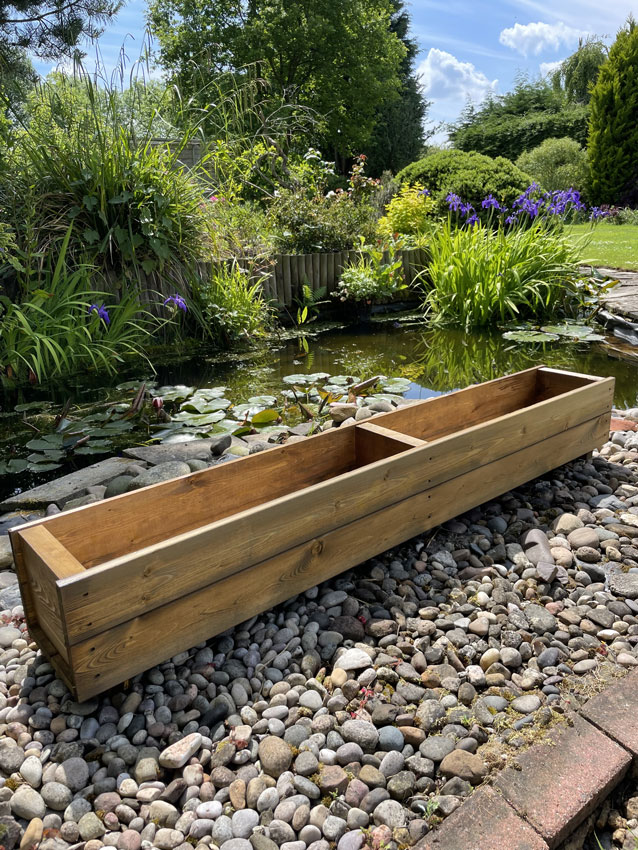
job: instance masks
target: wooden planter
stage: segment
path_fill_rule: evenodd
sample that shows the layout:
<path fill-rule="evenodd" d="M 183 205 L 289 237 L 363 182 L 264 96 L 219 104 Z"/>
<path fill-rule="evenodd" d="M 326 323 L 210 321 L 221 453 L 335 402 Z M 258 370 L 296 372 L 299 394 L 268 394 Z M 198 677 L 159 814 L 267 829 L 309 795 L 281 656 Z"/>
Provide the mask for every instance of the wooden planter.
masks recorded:
<path fill-rule="evenodd" d="M 330 430 L 316 436 L 12 529 L 10 533 L 29 630 L 79 700 L 84 700 L 383 551 L 603 444 L 608 437 L 614 380 L 539 367 L 402 408 L 369 421 Z"/>

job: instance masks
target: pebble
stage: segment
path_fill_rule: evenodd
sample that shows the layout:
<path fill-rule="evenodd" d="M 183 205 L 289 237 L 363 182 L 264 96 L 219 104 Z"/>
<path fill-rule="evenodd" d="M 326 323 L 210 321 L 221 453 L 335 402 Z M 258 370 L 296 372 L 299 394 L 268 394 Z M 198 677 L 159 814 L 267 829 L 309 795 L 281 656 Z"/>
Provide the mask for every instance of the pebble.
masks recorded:
<path fill-rule="evenodd" d="M 584 676 L 613 661 L 625 669 L 638 664 L 638 455 L 620 433 L 590 461 L 579 459 L 443 525 L 435 536 L 420 536 L 161 664 L 98 698 L 78 704 L 27 636 L 21 608 L 6 608 L 0 628 L 0 774 L 24 784 L 5 783 L 0 801 L 23 850 L 65 850 L 84 842 L 84 850 L 114 847 L 118 850 L 187 850 L 191 845 L 231 850 L 371 850 L 406 848 L 422 839 L 428 826 L 422 815 L 428 807 L 442 817 L 454 811 L 487 774 L 481 744 L 517 744 L 517 729 L 546 722 L 553 708 L 564 711 L 571 677 Z M 57 830 L 54 838 L 41 839 L 47 829 Z"/>

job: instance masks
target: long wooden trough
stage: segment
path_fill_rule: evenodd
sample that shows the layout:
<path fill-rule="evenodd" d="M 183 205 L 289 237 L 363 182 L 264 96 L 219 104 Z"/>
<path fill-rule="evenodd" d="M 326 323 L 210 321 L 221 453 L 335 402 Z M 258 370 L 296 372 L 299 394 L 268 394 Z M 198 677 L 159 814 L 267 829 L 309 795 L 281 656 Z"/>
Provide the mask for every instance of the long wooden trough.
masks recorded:
<path fill-rule="evenodd" d="M 79 700 L 84 700 L 383 551 L 603 444 L 608 437 L 614 380 L 539 367 L 405 407 L 360 423 L 331 430 L 316 436 L 12 529 L 10 533 L 29 630 Z"/>

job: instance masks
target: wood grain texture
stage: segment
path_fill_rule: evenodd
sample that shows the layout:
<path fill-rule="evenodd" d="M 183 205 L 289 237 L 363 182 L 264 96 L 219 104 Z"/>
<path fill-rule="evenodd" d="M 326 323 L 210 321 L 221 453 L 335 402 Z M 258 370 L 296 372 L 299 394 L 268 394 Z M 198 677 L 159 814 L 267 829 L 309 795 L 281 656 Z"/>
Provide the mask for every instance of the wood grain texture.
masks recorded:
<path fill-rule="evenodd" d="M 41 628 L 62 658 L 68 658 L 67 647 L 68 639 L 57 580 L 61 578 L 66 578 L 85 571 L 82 565 L 78 564 L 43 525 L 20 530 L 20 548 L 22 565 L 28 577 L 31 592 L 30 601 L 33 607 L 33 626 Z"/>
<path fill-rule="evenodd" d="M 317 485 L 172 538 L 115 559 L 74 578 L 59 583 L 71 643 L 156 607 L 313 537 L 469 471 L 526 446 L 537 445 L 542 453 L 545 439 L 609 411 L 613 394 L 613 378 L 541 403 L 528 410 L 517 412 L 407 451 L 325 481 Z M 358 440 L 362 424 L 347 430 Z"/>
<path fill-rule="evenodd" d="M 425 445 L 425 441 L 412 437 L 366 421 L 356 426 L 356 443 L 357 465 L 363 466 L 394 455 L 412 448 Z"/>
<path fill-rule="evenodd" d="M 562 464 L 601 444 L 608 435 L 609 415 L 604 414 L 545 440 L 541 452 L 536 444 L 515 452 L 343 526 L 196 592 L 156 609 L 72 647 L 70 653 L 78 699 L 86 699 L 167 658 L 293 596 L 403 541 Z"/>
<path fill-rule="evenodd" d="M 351 469 L 355 462 L 355 436 L 351 428 L 331 431 L 305 441 L 277 447 L 209 469 L 87 506 L 97 509 L 88 515 L 80 508 L 43 521 L 60 542 L 87 568 L 127 553 L 137 551 L 162 540 L 197 528 L 336 476 Z M 90 516 L 92 534 L 87 534 L 84 517 Z"/>

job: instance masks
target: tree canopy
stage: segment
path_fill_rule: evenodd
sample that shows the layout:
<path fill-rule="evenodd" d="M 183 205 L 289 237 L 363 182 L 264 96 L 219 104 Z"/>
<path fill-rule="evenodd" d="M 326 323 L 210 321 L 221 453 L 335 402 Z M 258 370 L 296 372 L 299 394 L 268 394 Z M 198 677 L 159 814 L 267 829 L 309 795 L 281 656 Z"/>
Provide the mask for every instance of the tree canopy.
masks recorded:
<path fill-rule="evenodd" d="M 587 134 L 587 105 L 569 102 L 562 90 L 557 90 L 547 78 L 530 79 L 523 77 L 518 79 L 512 91 L 500 96 L 491 95 L 478 107 L 468 106 L 450 132 L 450 136 L 456 148 L 467 151 L 476 151 L 493 157 L 502 156 L 515 160 L 522 152 L 535 148 L 547 138 L 566 137 L 574 139 L 581 145 L 585 143 Z"/>
<path fill-rule="evenodd" d="M 0 0 L 0 63 L 9 61 L 17 50 L 28 51 L 43 59 L 57 59 L 63 56 L 71 56 L 84 39 L 97 37 L 102 31 L 102 26 L 115 15 L 121 5 L 121 0 Z"/>
<path fill-rule="evenodd" d="M 148 24 L 159 45 L 158 59 L 161 65 L 173 75 L 184 95 L 192 96 L 202 79 L 202 74 L 229 71 L 241 74 L 242 68 L 256 63 L 279 102 L 303 106 L 316 112 L 323 149 L 340 161 L 361 150 L 370 137 L 382 107 L 401 96 L 402 89 L 402 70 L 408 51 L 392 19 L 398 5 L 388 0 L 149 0 Z"/>
<path fill-rule="evenodd" d="M 607 59 L 608 51 L 603 41 L 594 37 L 590 37 L 584 41 L 580 39 L 578 49 L 570 56 L 564 60 L 550 76 L 555 90 L 563 92 L 570 103 L 585 104 L 589 103 L 592 88 L 596 81 L 601 67 Z"/>
<path fill-rule="evenodd" d="M 394 8 L 391 20 L 391 30 L 400 38 L 406 49 L 400 68 L 400 87 L 398 96 L 383 106 L 378 111 L 373 132 L 366 146 L 369 173 L 373 176 L 379 176 L 385 169 L 396 173 L 421 155 L 425 140 L 424 123 L 429 105 L 424 98 L 421 85 L 415 71 L 415 60 L 418 53 L 418 42 L 410 35 L 410 19 L 403 0 L 391 0 Z"/>
<path fill-rule="evenodd" d="M 638 204 L 638 124 L 636 120 L 638 113 L 638 23 L 630 16 L 625 28 L 621 29 L 609 52 L 609 59 L 601 68 L 597 81 L 591 93 L 588 149 L 591 177 L 592 196 L 597 203 Z"/>

